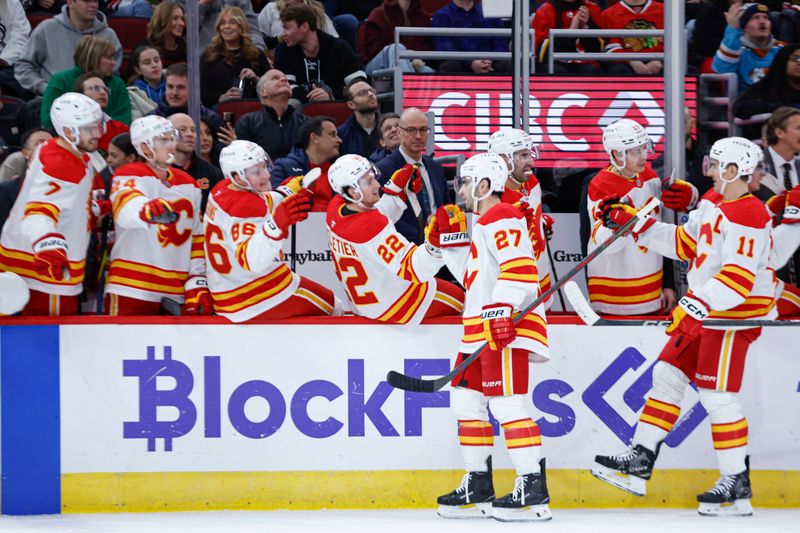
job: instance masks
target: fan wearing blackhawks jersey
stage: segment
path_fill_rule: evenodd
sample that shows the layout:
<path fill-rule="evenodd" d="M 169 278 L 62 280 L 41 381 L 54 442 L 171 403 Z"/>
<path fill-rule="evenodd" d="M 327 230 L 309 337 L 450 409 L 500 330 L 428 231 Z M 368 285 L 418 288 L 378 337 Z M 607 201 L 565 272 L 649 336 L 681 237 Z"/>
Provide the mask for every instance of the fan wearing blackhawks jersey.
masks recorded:
<path fill-rule="evenodd" d="M 769 266 L 771 243 L 771 222 L 766 206 L 748 192 L 748 184 L 762 157 L 760 148 L 744 138 L 732 137 L 715 142 L 707 159 L 706 172 L 714 181 L 714 194 L 707 194 L 683 225 L 677 226 L 646 218 L 633 227 L 633 238 L 656 253 L 691 262 L 687 276 L 689 291 L 672 313 L 667 333 L 670 337 L 653 370 L 653 387 L 639 420 L 631 446 L 626 452 L 615 456 L 597 456 L 593 474 L 608 483 L 638 495 L 645 494 L 645 481 L 650 478 L 661 444 L 679 417 L 681 402 L 688 383 L 695 382 L 701 402 L 709 416 L 713 441 L 721 476 L 710 490 L 698 496 L 700 515 L 752 515 L 749 467 L 747 456 L 748 428 L 738 397 L 749 347 L 760 335 L 760 327 L 704 328 L 703 319 L 734 320 L 771 319 L 775 317 L 775 270 Z M 600 209 L 608 226 L 617 227 L 629 221 L 635 213 L 628 205 L 606 202 Z"/>
<path fill-rule="evenodd" d="M 193 178 L 181 170 L 170 166 L 175 151 L 178 134 L 168 119 L 157 116 L 146 116 L 133 121 L 130 129 L 131 143 L 145 162 L 130 163 L 118 168 L 114 175 L 111 196 L 116 234 L 106 284 L 106 308 L 111 315 L 159 315 L 162 297 L 183 303 L 183 313 L 187 315 L 211 315 L 212 307 L 206 281 L 202 241 L 201 192 Z"/>
<path fill-rule="evenodd" d="M 457 419 L 461 453 L 467 471 L 457 489 L 438 498 L 438 513 L 445 518 L 490 517 L 503 521 L 538 521 L 551 519 L 544 461 L 541 456 L 541 435 L 538 425 L 532 420 L 529 392 L 529 362 L 543 362 L 549 360 L 549 352 L 544 308 L 540 305 L 514 324 L 511 319 L 539 296 L 538 276 L 525 217 L 519 209 L 501 200 L 508 176 L 508 165 L 499 155 L 484 153 L 469 158 L 461 167 L 458 192 L 464 198 L 467 209 L 476 214 L 469 246 L 443 248 L 446 265 L 467 289 L 463 319 L 464 330 L 456 365 L 476 350 L 485 346 L 480 357 L 452 381 L 451 406 Z M 493 445 L 493 431 L 487 407 L 500 423 L 511 459 L 517 474 L 514 490 L 506 496 L 495 498 L 490 456 Z M 465 242 L 457 235 L 442 233 L 441 242 Z"/>
<path fill-rule="evenodd" d="M 611 165 L 594 176 L 589 184 L 587 203 L 591 231 L 588 246 L 589 252 L 612 235 L 612 231 L 604 226 L 599 207 L 606 198 L 616 198 L 638 210 L 653 198 L 660 198 L 666 207 L 679 211 L 689 209 L 697 200 L 697 191 L 692 185 L 682 180 L 674 180 L 669 189 L 662 192 L 661 180 L 647 163 L 648 156 L 653 154 L 653 142 L 641 124 L 629 119 L 621 119 L 605 127 L 603 135 L 604 150 L 608 153 Z M 675 290 L 662 288 L 663 258 L 639 244 L 629 235 L 617 240 L 587 266 L 589 298 L 593 308 L 599 312 L 620 315 L 650 314 L 673 307 L 675 302 Z"/>
<path fill-rule="evenodd" d="M 82 290 L 90 232 L 90 206 L 95 173 L 88 154 L 97 150 L 99 140 L 103 134 L 103 113 L 98 104 L 87 96 L 76 93 L 67 93 L 54 100 L 50 115 L 57 137 L 46 142 L 37 149 L 22 185 L 21 190 L 0 236 L 0 270 L 16 273 L 25 280 L 30 290 L 30 298 L 22 314 L 53 316 L 73 315 L 78 313 L 78 298 Z"/>
<path fill-rule="evenodd" d="M 270 158 L 258 144 L 237 139 L 221 151 L 220 164 L 225 179 L 215 186 L 209 198 L 205 218 L 205 252 L 209 285 L 216 314 L 223 316 L 234 322 L 241 322 L 255 318 L 278 319 L 302 316 L 341 315 L 342 304 L 329 289 L 292 272 L 282 260 L 281 248 L 292 225 L 306 219 L 312 206 L 310 190 L 301 187 L 302 177 L 295 177 L 276 191 L 270 190 Z"/>
<path fill-rule="evenodd" d="M 441 248 L 453 244 L 441 242 L 440 234 L 466 231 L 466 217 L 454 217 L 453 205 L 440 207 L 425 228 L 425 243 L 420 246 L 411 243 L 396 230 L 394 224 L 401 216 L 406 207 L 406 191 L 421 186 L 419 171 L 409 164 L 395 172 L 380 195 L 379 172 L 369 160 L 355 153 L 339 157 L 331 166 L 328 177 L 336 196 L 329 205 L 326 219 L 329 235 L 329 243 L 337 275 L 343 284 L 353 312 L 358 315 L 388 323 L 401 324 L 417 324 L 423 319 L 437 316 L 460 315 L 463 308 L 463 291 L 455 284 L 433 277 L 444 265 Z"/>
<path fill-rule="evenodd" d="M 551 287 L 550 263 L 542 258 L 542 254 L 546 251 L 547 243 L 552 236 L 554 220 L 550 215 L 543 213 L 542 202 L 542 187 L 533 172 L 534 161 L 539 157 L 538 147 L 534 142 L 531 136 L 523 130 L 506 127 L 495 132 L 489 137 L 487 151 L 502 156 L 509 168 L 509 175 L 502 198 L 503 202 L 516 205 L 525 214 L 530 239 L 533 244 L 534 254 L 539 275 L 540 293 L 546 292 Z M 552 297 L 545 302 L 545 308 L 549 308 L 552 302 Z"/>

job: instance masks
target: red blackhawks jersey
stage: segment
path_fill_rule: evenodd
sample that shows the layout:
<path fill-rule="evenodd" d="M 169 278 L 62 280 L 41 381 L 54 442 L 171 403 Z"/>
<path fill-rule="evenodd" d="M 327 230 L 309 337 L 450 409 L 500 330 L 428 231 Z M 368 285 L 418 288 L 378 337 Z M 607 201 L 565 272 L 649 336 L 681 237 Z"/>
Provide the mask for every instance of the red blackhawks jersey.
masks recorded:
<path fill-rule="evenodd" d="M 690 212 L 687 222 L 679 226 L 658 222 L 639 236 L 639 242 L 656 252 L 672 258 L 691 261 L 687 277 L 690 292 L 710 306 L 708 319 L 771 319 L 777 317 L 775 294 L 776 281 L 775 270 L 769 266 L 772 227 L 770 215 L 762 202 L 750 194 L 728 201 L 712 191 L 704 196 L 696 209 Z"/>
<path fill-rule="evenodd" d="M 601 25 L 603 29 L 620 29 L 641 30 L 664 29 L 664 5 L 660 2 L 649 0 L 641 6 L 633 7 L 626 4 L 623 0 L 609 7 L 603 11 Z M 663 39 L 658 37 L 628 37 L 623 39 L 611 39 L 609 44 L 606 48 L 607 51 L 616 52 L 664 52 Z"/>
<path fill-rule="evenodd" d="M 146 301 L 159 301 L 164 296 L 180 302 L 184 301 L 184 284 L 190 277 L 206 275 L 202 243 L 201 192 L 192 177 L 179 169 L 169 168 L 165 184 L 147 164 L 138 162 L 124 165 L 115 172 L 112 184 L 111 200 L 113 204 L 116 239 L 111 252 L 111 261 L 106 283 L 106 292 Z M 139 217 L 145 203 L 158 198 L 168 201 L 180 218 L 173 224 L 148 224 Z"/>
<path fill-rule="evenodd" d="M 622 315 L 633 315 L 657 312 L 661 307 L 663 261 L 662 257 L 646 248 L 630 235 L 618 239 L 587 266 L 589 296 L 593 308 L 601 312 Z M 628 179 L 612 171 L 610 167 L 596 175 L 589 184 L 587 205 L 591 230 L 587 251 L 590 252 L 612 235 L 613 231 L 604 226 L 597 207 L 606 196 L 616 196 L 638 210 L 653 198 L 661 198 L 661 181 L 649 166 L 633 179 Z M 653 216 L 658 217 L 658 208 Z"/>
<path fill-rule="evenodd" d="M 205 249 L 208 285 L 213 298 L 215 313 L 236 322 L 242 322 L 260 315 L 285 301 L 296 292 L 301 277 L 293 273 L 283 261 L 281 251 L 282 241 L 269 238 L 263 231 L 264 223 L 284 197 L 276 191 L 260 194 L 235 187 L 228 178 L 215 185 L 209 199 L 204 220 L 205 230 Z"/>
<path fill-rule="evenodd" d="M 480 216 L 473 225 L 471 242 L 469 248 L 448 248 L 443 250 L 445 262 L 451 271 L 466 289 L 466 295 L 463 316 L 464 333 L 460 345 L 460 352 L 471 353 L 485 342 L 481 313 L 484 306 L 499 303 L 510 304 L 517 312 L 531 304 L 539 295 L 539 278 L 525 219 L 519 210 L 506 203 L 499 203 Z M 545 361 L 549 359 L 549 351 L 544 306 L 540 305 L 528 313 L 516 326 L 517 337 L 509 346 L 530 351 L 534 361 Z"/>
<path fill-rule="evenodd" d="M 418 246 L 410 242 L 395 229 L 394 222 L 402 213 L 404 206 L 395 196 L 384 195 L 375 209 L 356 213 L 346 213 L 345 200 L 340 196 L 335 197 L 329 205 L 326 218 L 329 235 L 329 245 L 337 275 L 343 284 L 354 314 L 384 322 L 398 324 L 419 324 L 435 298 L 447 299 L 447 295 L 437 294 L 434 276 L 444 264 L 440 254 L 431 250 L 427 245 Z M 459 302 L 445 301 L 447 305 L 459 307 Z"/>
<path fill-rule="evenodd" d="M 23 278 L 31 289 L 50 294 L 73 296 L 80 294 L 85 271 L 86 254 L 90 235 L 90 208 L 94 171 L 89 164 L 88 156 L 79 157 L 59 144 L 55 138 L 44 143 L 37 151 L 24 180 L 18 197 L 2 230 L 0 241 L 0 270 L 15 272 Z M 34 268 L 33 244 L 44 236 L 51 233 L 58 233 L 66 239 L 69 264 L 69 277 L 59 281 L 38 273 Z"/>
<path fill-rule="evenodd" d="M 571 27 L 572 21 L 578 10 L 581 5 L 585 5 L 589 12 L 590 21 L 597 27 L 601 27 L 602 13 L 600 7 L 594 2 L 587 0 L 584 2 L 573 4 L 574 8 L 569 8 L 565 7 L 561 12 L 560 21 L 558 19 L 558 12 L 555 6 L 551 2 L 547 2 L 543 4 L 537 9 L 531 25 L 535 33 L 535 42 L 539 49 L 539 61 L 545 61 L 548 47 L 550 45 L 549 38 L 549 30 L 558 28 L 567 29 Z M 575 49 L 580 52 L 586 51 L 580 43 L 580 39 L 575 39 Z M 568 40 L 562 38 L 563 42 Z"/>
<path fill-rule="evenodd" d="M 532 240 L 534 257 L 536 261 L 539 278 L 539 289 L 542 294 L 551 288 L 551 282 L 550 263 L 541 256 L 546 250 L 547 244 L 542 217 L 542 193 L 541 186 L 536 177 L 531 175 L 530 179 L 517 190 L 505 189 L 502 196 L 502 202 L 513 204 L 522 201 L 526 202 L 534 211 L 533 225 L 529 230 L 533 236 Z M 551 296 L 545 303 L 545 308 L 549 309 L 553 300 Z"/>

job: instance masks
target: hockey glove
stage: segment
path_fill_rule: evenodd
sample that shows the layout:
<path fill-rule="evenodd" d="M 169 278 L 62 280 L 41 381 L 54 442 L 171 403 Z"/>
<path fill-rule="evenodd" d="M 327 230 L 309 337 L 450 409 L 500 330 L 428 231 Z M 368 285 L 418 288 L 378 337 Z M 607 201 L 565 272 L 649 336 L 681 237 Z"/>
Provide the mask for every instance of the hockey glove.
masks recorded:
<path fill-rule="evenodd" d="M 785 224 L 796 224 L 800 223 L 800 186 L 795 187 L 787 193 L 786 201 L 783 213 L 783 218 L 782 222 Z"/>
<path fill-rule="evenodd" d="M 308 190 L 302 189 L 301 191 L 288 197 L 279 204 L 265 222 L 263 229 L 264 233 L 270 238 L 274 240 L 280 240 L 286 237 L 291 226 L 296 223 L 306 219 L 312 206 L 311 199 L 312 195 Z"/>
<path fill-rule="evenodd" d="M 637 216 L 638 211 L 631 206 L 625 203 L 621 203 L 618 197 L 607 197 L 598 204 L 598 210 L 604 226 L 615 231 L 626 224 L 632 219 Z M 632 232 L 635 237 L 644 232 L 655 223 L 655 219 L 649 216 L 645 216 L 633 227 Z"/>
<path fill-rule="evenodd" d="M 783 216 L 783 212 L 787 202 L 788 194 L 787 190 L 780 193 L 781 194 L 774 195 L 766 201 L 766 205 L 772 217 L 773 225 L 776 225 L 780 223 Z"/>
<path fill-rule="evenodd" d="M 695 339 L 699 336 L 702 325 L 702 321 L 708 316 L 709 312 L 707 304 L 690 293 L 679 300 L 678 306 L 674 309 L 670 315 L 671 322 L 666 331 L 667 335 L 681 334 L 691 339 Z"/>
<path fill-rule="evenodd" d="M 457 206 L 453 204 L 448 204 L 438 208 L 435 215 L 440 236 L 439 237 L 441 248 L 455 248 L 469 245 L 470 241 L 470 237 L 467 231 L 467 225 L 466 216 L 462 210 Z"/>
<path fill-rule="evenodd" d="M 63 235 L 55 233 L 51 233 L 44 236 L 35 242 L 33 246 L 34 256 L 34 269 L 41 275 L 60 281 L 65 277 L 65 271 L 68 276 L 69 268 L 69 262 L 67 256 L 67 245 Z"/>
<path fill-rule="evenodd" d="M 542 222 L 544 235 L 546 240 L 549 241 L 553 238 L 553 227 L 555 223 L 555 219 L 551 216 L 547 214 L 543 213 L 542 216 Z"/>
<path fill-rule="evenodd" d="M 157 198 L 146 203 L 140 211 L 139 215 L 142 220 L 149 224 L 173 224 L 178 220 L 179 216 L 172 208 L 171 203 L 161 198 Z"/>
<path fill-rule="evenodd" d="M 286 197 L 290 196 L 298 192 L 302 189 L 302 182 L 303 176 L 299 175 L 297 176 L 293 176 L 285 180 L 277 187 L 276 191 Z"/>
<path fill-rule="evenodd" d="M 423 186 L 420 168 L 412 164 L 407 164 L 402 167 L 393 173 L 389 181 L 384 186 L 385 193 L 392 195 L 399 196 L 404 199 L 406 196 L 405 191 L 408 187 L 412 192 L 417 193 L 421 192 Z"/>
<path fill-rule="evenodd" d="M 664 206 L 675 211 L 687 211 L 693 208 L 696 204 L 698 197 L 698 190 L 691 184 L 682 180 L 674 180 L 668 188 L 662 191 L 661 199 Z"/>
<path fill-rule="evenodd" d="M 496 351 L 500 351 L 511 343 L 516 338 L 516 330 L 512 320 L 512 306 L 504 303 L 499 303 L 495 304 L 487 305 L 482 308 L 481 316 L 485 338 L 491 350 Z"/>
<path fill-rule="evenodd" d="M 189 279 L 185 285 L 185 300 L 183 314 L 197 316 L 197 315 L 208 316 L 213 314 L 213 302 L 211 294 L 207 286 L 207 281 L 205 277 L 201 276 L 196 276 Z"/>

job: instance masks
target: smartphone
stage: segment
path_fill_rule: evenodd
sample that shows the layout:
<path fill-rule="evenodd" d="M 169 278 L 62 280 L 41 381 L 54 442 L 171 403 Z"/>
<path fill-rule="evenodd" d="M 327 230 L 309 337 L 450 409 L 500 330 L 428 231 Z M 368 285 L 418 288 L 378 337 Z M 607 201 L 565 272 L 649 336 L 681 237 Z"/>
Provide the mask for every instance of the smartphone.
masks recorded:
<path fill-rule="evenodd" d="M 233 128 L 234 124 L 234 113 L 232 112 L 223 112 L 223 122 L 230 127 Z"/>

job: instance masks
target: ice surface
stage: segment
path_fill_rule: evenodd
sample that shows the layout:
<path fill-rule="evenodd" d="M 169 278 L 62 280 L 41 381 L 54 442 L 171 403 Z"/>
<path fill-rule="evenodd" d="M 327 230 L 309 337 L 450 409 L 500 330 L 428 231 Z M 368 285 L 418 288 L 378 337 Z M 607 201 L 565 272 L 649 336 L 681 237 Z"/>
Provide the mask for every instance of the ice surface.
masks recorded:
<path fill-rule="evenodd" d="M 800 510 L 756 509 L 754 516 L 743 518 L 706 518 L 689 509 L 571 510 L 553 509 L 553 521 L 544 523 L 500 523 L 493 520 L 445 520 L 437 517 L 434 510 L 275 511 L 256 512 L 246 511 L 174 513 L 136 513 L 0 517 L 0 532 L 105 533 L 246 533 L 320 532 L 329 533 L 449 533 L 482 533 L 498 531 L 533 531 L 540 528 L 548 533 L 575 532 L 605 533 L 716 532 L 732 533 L 749 532 L 797 532 L 800 528 Z"/>

